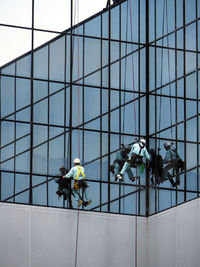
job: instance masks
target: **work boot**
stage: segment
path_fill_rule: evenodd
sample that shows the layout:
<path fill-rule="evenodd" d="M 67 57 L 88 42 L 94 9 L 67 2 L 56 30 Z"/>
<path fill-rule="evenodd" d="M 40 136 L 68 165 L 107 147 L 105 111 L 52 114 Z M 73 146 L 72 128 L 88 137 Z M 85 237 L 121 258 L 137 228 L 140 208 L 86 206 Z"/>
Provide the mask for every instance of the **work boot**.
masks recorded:
<path fill-rule="evenodd" d="M 131 181 L 133 182 L 140 178 L 140 176 L 138 176 L 130 178 Z"/>
<path fill-rule="evenodd" d="M 61 197 L 61 193 L 58 189 L 56 193 L 59 197 Z"/>
<path fill-rule="evenodd" d="M 118 180 L 123 181 L 123 176 L 120 172 L 119 174 L 117 174 L 115 179 L 120 179 Z"/>
<path fill-rule="evenodd" d="M 109 168 L 109 169 L 114 176 L 114 169 L 115 169 L 114 165 L 111 165 Z"/>
<path fill-rule="evenodd" d="M 79 200 L 78 203 L 78 207 L 79 207 L 83 204 L 83 200 Z"/>

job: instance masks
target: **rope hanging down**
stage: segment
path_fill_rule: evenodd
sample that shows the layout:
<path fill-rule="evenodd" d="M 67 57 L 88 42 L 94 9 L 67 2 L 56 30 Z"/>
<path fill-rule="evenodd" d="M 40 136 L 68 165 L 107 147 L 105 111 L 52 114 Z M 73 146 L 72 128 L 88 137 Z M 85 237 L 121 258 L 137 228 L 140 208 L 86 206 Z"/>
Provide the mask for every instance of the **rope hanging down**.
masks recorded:
<path fill-rule="evenodd" d="M 172 118 L 172 101 L 171 94 L 172 96 L 171 89 L 171 85 L 170 80 L 171 82 L 170 66 L 170 62 L 169 43 L 169 36 L 168 31 L 169 33 L 168 26 L 168 12 L 167 5 L 168 7 L 167 0 L 164 0 L 163 7 L 163 13 L 162 32 L 162 36 L 164 36 L 164 32 L 165 18 L 166 15 L 166 23 L 167 41 L 167 58 L 168 72 L 169 90 L 170 101 L 169 105 L 170 115 L 170 121 L 171 139 L 173 139 L 173 134 L 172 123 L 173 125 Z M 163 54 L 164 38 L 162 38 L 161 58 L 161 82 L 160 105 L 159 124 L 159 143 L 158 148 L 160 151 L 160 138 L 161 126 L 162 108 L 162 100 L 163 82 L 163 65 L 164 67 L 163 60 Z"/>
<path fill-rule="evenodd" d="M 77 59 L 77 69 L 78 79 L 79 81 L 80 75 L 80 67 L 79 60 L 80 62 L 79 53 L 79 0 L 75 0 L 74 17 L 74 25 L 77 24 L 77 46 L 78 44 L 77 51 L 78 56 Z M 80 216 L 79 215 L 79 210 L 78 208 L 77 217 L 77 221 L 76 238 L 75 256 L 75 267 L 77 266 L 78 252 L 79 231 Z M 78 85 L 78 99 L 77 103 L 78 109 L 78 125 L 80 125 L 80 85 Z M 78 155 L 80 159 L 80 131 L 78 131 Z M 74 37 L 73 39 L 73 52 L 74 50 Z M 76 10 L 77 12 L 77 22 L 76 19 Z M 71 0 L 71 3 L 73 3 L 73 0 Z M 72 68 L 74 67 L 72 66 L 71 66 Z"/>
<path fill-rule="evenodd" d="M 136 135 L 136 114 L 135 97 L 135 91 L 134 74 L 134 68 L 133 51 L 133 32 L 132 19 L 132 15 L 131 0 L 129 0 L 130 4 L 130 22 L 131 34 L 132 52 L 132 72 L 133 90 L 133 95 L 134 107 L 134 111 L 135 129 L 135 137 Z M 136 191 L 135 210 L 135 215 L 136 213 L 135 220 L 135 267 L 137 267 L 137 212 L 138 214 L 137 207 L 138 203 L 137 202 L 137 187 L 138 189 L 137 182 L 137 178 L 136 181 Z M 137 176 L 137 166 L 136 168 L 136 178 Z M 127 4 L 128 6 L 128 3 Z"/>

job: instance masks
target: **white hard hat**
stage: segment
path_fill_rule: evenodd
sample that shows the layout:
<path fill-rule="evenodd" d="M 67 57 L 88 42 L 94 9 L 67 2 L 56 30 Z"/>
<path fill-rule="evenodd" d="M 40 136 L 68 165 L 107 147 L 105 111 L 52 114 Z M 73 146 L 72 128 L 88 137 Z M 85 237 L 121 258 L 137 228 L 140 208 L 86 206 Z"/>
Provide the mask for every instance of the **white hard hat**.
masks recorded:
<path fill-rule="evenodd" d="M 145 146 L 146 144 L 146 140 L 144 139 L 140 139 L 140 142 L 144 144 Z"/>
<path fill-rule="evenodd" d="M 75 164 L 80 164 L 80 159 L 79 158 L 75 158 L 73 162 Z"/>
<path fill-rule="evenodd" d="M 169 142 L 165 142 L 164 145 L 165 149 L 166 148 L 171 146 L 171 143 Z"/>

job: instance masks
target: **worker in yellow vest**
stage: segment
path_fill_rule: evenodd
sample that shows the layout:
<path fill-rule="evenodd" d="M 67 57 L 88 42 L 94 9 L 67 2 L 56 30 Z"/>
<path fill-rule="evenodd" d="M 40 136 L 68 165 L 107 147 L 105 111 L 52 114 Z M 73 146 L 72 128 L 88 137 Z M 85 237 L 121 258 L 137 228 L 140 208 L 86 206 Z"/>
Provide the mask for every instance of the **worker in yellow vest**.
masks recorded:
<path fill-rule="evenodd" d="M 79 158 L 75 158 L 73 162 L 74 165 L 70 170 L 63 178 L 71 178 L 74 180 L 73 191 L 75 198 L 78 202 L 78 206 L 79 208 L 82 204 L 85 206 L 90 205 L 92 201 L 88 197 L 88 189 L 87 191 L 88 185 L 85 180 L 85 173 L 84 169 L 80 164 L 80 160 Z M 79 192 L 79 189 L 82 189 L 83 193 L 83 200 Z"/>

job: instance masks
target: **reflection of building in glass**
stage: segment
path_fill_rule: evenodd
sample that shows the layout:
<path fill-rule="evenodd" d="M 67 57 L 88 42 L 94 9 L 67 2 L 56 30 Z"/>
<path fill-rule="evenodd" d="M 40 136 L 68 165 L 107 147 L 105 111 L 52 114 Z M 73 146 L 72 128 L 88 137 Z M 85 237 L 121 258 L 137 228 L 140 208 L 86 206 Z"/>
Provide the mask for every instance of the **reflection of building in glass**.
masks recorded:
<path fill-rule="evenodd" d="M 199 65 L 198 53 L 199 47 L 199 10 L 196 5 L 196 1 L 158 1 L 132 0 L 130 7 L 125 0 L 101 12 L 58 37 L 45 44 L 38 49 L 24 55 L 1 68 L 1 111 L 1 137 L 0 141 L 1 183 L 1 201 L 35 204 L 51 206 L 63 206 L 62 200 L 58 200 L 55 193 L 57 186 L 54 180 L 59 171 L 59 167 L 64 164 L 69 168 L 74 158 L 80 155 L 90 184 L 90 194 L 93 200 L 92 204 L 88 209 L 99 211 L 132 214 L 136 213 L 135 204 L 137 195 L 138 203 L 137 214 L 148 215 L 181 203 L 199 196 L 199 117 L 198 93 L 199 79 L 198 71 Z M 172 189 L 168 180 L 157 186 L 150 186 L 150 174 L 141 174 L 138 187 L 126 177 L 123 186 L 116 183 L 108 168 L 122 144 L 132 144 L 136 137 L 146 137 L 149 148 L 161 149 L 160 153 L 164 156 L 165 152 L 163 146 L 165 141 L 172 141 L 186 164 L 186 171 L 181 174 L 181 181 L 178 187 Z"/>

